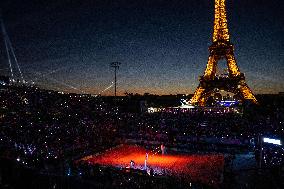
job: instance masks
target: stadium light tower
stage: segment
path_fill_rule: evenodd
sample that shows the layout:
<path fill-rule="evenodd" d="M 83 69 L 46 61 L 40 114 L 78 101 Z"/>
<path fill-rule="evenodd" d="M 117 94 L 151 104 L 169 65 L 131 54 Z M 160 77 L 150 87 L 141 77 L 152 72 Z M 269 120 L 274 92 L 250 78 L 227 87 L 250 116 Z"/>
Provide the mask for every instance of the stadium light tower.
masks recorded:
<path fill-rule="evenodd" d="M 116 96 L 117 86 L 117 70 L 120 68 L 118 67 L 122 64 L 119 62 L 112 62 L 111 64 L 110 62 L 110 67 L 114 68 L 114 76 L 115 84 L 114 82 L 115 86 L 114 89 L 115 87 L 115 93 L 114 91 L 115 96 L 115 100 L 116 98 L 117 94 Z"/>

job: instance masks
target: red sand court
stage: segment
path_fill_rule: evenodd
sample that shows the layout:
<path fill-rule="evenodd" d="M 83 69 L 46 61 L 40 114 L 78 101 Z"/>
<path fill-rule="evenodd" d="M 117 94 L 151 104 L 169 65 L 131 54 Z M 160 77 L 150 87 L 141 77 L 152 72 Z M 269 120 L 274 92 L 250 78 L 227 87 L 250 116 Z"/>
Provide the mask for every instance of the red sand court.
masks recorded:
<path fill-rule="evenodd" d="M 156 174 L 165 174 L 178 177 L 182 177 L 189 178 L 193 181 L 199 181 L 203 183 L 212 184 L 220 184 L 222 181 L 223 168 L 224 164 L 224 159 L 223 155 L 218 154 L 194 155 L 169 155 L 155 154 L 152 152 L 148 152 L 148 156 L 147 167 L 153 169 Z M 134 169 L 140 169 L 145 170 L 145 165 L 146 151 L 143 147 L 132 145 L 123 145 L 110 149 L 103 153 L 86 157 L 81 160 L 86 161 L 92 164 L 98 164 L 106 166 L 111 166 L 123 168 L 130 166 L 130 162 L 132 159 L 135 163 Z"/>

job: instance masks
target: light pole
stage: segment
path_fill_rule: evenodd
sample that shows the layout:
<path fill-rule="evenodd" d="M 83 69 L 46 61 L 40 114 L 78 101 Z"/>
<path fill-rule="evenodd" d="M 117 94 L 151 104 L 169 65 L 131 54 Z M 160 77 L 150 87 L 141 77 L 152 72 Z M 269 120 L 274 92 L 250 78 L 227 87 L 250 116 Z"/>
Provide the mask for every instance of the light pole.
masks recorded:
<path fill-rule="evenodd" d="M 117 70 L 120 68 L 118 67 L 122 64 L 119 62 L 112 62 L 111 64 L 110 62 L 110 67 L 114 68 L 114 73 L 115 87 L 114 86 L 115 90 L 115 93 L 114 91 L 115 97 L 115 101 L 116 99 L 117 93 L 116 95 L 117 87 Z"/>
<path fill-rule="evenodd" d="M 121 63 L 119 62 L 111 62 L 110 65 L 110 67 L 114 68 L 114 73 L 115 87 L 114 87 L 115 89 L 114 94 L 115 92 L 114 96 L 115 95 L 114 99 L 115 113 L 116 111 L 115 115 L 116 119 L 115 117 L 115 124 L 118 129 L 118 107 L 116 106 L 117 104 L 116 94 L 117 88 L 117 70 L 118 70 Z"/>

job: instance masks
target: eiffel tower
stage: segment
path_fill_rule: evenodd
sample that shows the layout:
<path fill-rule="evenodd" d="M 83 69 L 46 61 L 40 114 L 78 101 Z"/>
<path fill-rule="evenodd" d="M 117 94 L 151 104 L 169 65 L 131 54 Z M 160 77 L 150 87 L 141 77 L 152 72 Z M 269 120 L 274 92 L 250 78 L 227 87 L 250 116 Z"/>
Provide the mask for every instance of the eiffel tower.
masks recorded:
<path fill-rule="evenodd" d="M 237 98 L 243 101 L 247 100 L 253 103 L 257 104 L 257 100 L 248 86 L 245 81 L 245 77 L 243 73 L 241 73 L 235 59 L 234 54 L 234 49 L 233 45 L 230 41 L 230 37 L 228 29 L 227 19 L 226 12 L 225 0 L 215 0 L 215 11 L 214 28 L 212 41 L 213 41 L 212 45 L 208 48 L 210 53 L 204 75 L 200 77 L 200 83 L 195 91 L 193 96 L 190 101 L 190 104 L 202 106 L 206 105 L 207 100 L 212 94 L 216 93 L 220 90 L 231 92 L 235 94 Z M 216 72 L 218 60 L 226 59 L 227 63 L 228 71 L 228 75 L 217 75 Z"/>

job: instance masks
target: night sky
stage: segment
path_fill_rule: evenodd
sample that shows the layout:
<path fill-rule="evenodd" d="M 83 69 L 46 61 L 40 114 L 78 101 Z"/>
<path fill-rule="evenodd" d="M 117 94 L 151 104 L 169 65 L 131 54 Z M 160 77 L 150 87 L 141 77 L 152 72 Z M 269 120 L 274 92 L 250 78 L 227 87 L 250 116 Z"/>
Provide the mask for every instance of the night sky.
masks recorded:
<path fill-rule="evenodd" d="M 211 43 L 213 29 L 214 9 L 214 0 L 174 0 L 170 1 L 162 0 L 115 0 L 111 1 L 103 0 L 99 1 L 95 0 L 58 0 L 54 1 L 42 0 L 1 0 L 2 15 L 8 33 L 26 80 L 34 80 L 36 84 L 45 88 L 79 93 L 83 91 L 89 93 L 108 95 L 113 93 L 113 88 L 106 89 L 113 82 L 113 70 L 109 66 L 109 62 L 118 61 L 122 63 L 118 73 L 118 93 L 123 94 L 127 92 L 142 94 L 146 92 L 154 94 L 189 94 L 193 93 L 198 84 L 198 76 L 203 74 L 209 54 L 208 47 Z M 277 93 L 284 90 L 284 0 L 227 0 L 227 12 L 231 41 L 235 46 L 235 56 L 241 71 L 245 73 L 248 84 L 255 93 Z M 0 74 L 9 74 L 7 57 L 5 53 L 3 39 L 1 35 L 0 48 Z M 225 66 L 224 62 L 220 62 L 220 67 Z"/>

